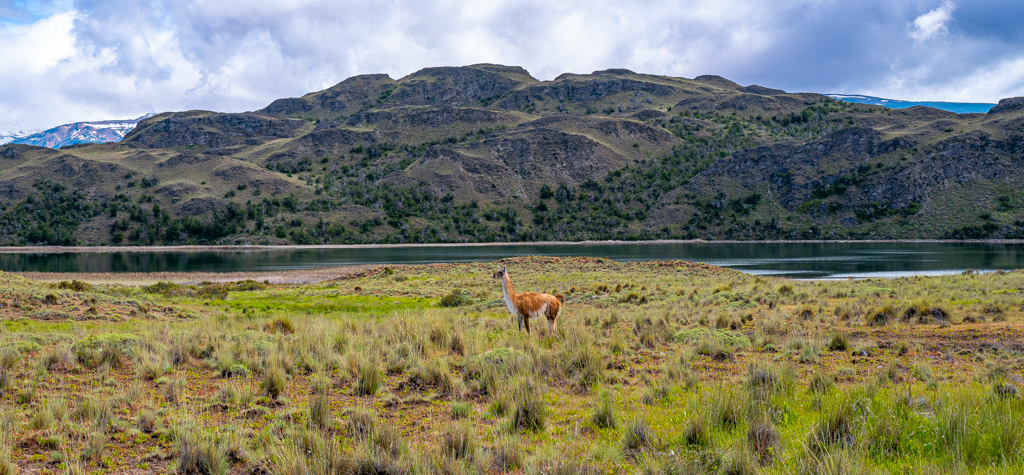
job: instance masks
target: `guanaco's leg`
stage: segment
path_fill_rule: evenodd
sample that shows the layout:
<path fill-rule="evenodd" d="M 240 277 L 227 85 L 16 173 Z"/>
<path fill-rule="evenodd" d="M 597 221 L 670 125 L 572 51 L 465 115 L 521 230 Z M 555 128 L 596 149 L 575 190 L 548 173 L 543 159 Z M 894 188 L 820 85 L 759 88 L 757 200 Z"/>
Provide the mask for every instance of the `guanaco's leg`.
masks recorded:
<path fill-rule="evenodd" d="M 520 317 L 523 321 L 525 325 L 525 328 L 528 334 L 532 333 L 530 331 L 529 318 Z"/>
<path fill-rule="evenodd" d="M 517 314 L 517 320 L 519 331 L 522 331 L 523 327 L 524 319 L 522 314 Z"/>
<path fill-rule="evenodd" d="M 549 327 L 551 336 L 555 336 L 556 324 L 556 319 L 552 317 L 548 317 Z"/>

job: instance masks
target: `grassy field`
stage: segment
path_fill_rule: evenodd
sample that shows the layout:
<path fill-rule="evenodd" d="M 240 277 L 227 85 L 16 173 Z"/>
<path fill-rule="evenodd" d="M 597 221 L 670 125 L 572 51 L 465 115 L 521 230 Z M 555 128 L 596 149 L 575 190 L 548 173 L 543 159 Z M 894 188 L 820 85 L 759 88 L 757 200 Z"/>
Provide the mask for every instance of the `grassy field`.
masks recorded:
<path fill-rule="evenodd" d="M 11 473 L 619 473 L 1021 473 L 1024 469 L 1024 404 L 1019 394 L 1024 366 L 1024 272 L 885 280 L 814 282 L 758 277 L 706 265 L 680 262 L 620 263 L 604 259 L 519 258 L 487 263 L 369 268 L 315 284 L 230 283 L 126 285 L 36 281 L 0 273 L 0 474 Z M 556 335 L 547 334 L 545 322 L 535 322 L 533 336 L 519 331 L 501 300 L 501 285 L 490 277 L 500 263 L 506 265 L 518 291 L 560 292 L 567 296 Z"/>

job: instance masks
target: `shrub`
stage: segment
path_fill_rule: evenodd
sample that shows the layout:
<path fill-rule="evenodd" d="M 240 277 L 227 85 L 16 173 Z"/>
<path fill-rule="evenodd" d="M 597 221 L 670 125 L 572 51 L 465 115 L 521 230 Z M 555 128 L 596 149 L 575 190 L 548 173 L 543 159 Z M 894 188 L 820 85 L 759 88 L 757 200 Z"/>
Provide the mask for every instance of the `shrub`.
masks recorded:
<path fill-rule="evenodd" d="M 74 280 L 70 281 L 72 282 L 62 281 L 58 283 L 58 288 L 63 289 L 72 290 L 76 292 L 83 292 L 91 290 L 93 287 L 92 285 L 82 281 Z"/>
<path fill-rule="evenodd" d="M 1012 383 L 1003 381 L 1005 382 L 997 382 L 993 383 L 993 392 L 999 397 L 1005 399 L 1015 399 L 1020 397 L 1019 389 Z"/>
<path fill-rule="evenodd" d="M 473 301 L 469 294 L 460 289 L 456 289 L 442 297 L 439 303 L 440 307 L 459 307 L 472 304 Z"/>
<path fill-rule="evenodd" d="M 739 332 L 717 329 L 713 329 L 702 326 L 700 326 L 677 332 L 674 338 L 677 343 L 690 343 L 695 342 L 702 343 L 709 340 L 726 347 L 733 348 L 749 348 L 751 344 L 750 340 L 743 334 Z"/>
<path fill-rule="evenodd" d="M 230 366 L 221 372 L 222 376 L 230 378 L 233 377 L 246 377 L 250 374 L 249 368 L 243 364 L 237 363 Z"/>
<path fill-rule="evenodd" d="M 75 343 L 72 348 L 80 364 L 89 368 L 94 368 L 102 364 L 108 364 L 113 367 L 120 366 L 124 358 L 130 355 L 133 349 L 138 344 L 138 339 L 133 335 L 114 333 L 99 335 L 92 335 Z"/>

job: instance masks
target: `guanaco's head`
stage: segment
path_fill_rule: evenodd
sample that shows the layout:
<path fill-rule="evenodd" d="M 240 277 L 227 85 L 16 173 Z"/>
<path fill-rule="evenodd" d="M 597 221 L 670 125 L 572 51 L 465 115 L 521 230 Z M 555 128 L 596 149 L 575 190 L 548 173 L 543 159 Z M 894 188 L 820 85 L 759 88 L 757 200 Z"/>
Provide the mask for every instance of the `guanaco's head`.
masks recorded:
<path fill-rule="evenodd" d="M 500 270 L 495 273 L 494 273 L 492 277 L 496 279 L 503 279 L 506 275 L 506 270 L 505 266 L 501 266 Z"/>

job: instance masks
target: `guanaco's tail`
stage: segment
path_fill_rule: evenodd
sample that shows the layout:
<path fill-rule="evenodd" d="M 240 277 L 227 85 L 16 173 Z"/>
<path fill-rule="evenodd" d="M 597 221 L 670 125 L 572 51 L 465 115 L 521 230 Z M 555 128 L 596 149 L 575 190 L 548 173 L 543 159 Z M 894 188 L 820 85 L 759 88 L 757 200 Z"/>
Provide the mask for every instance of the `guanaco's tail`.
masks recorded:
<path fill-rule="evenodd" d="M 566 299 L 564 295 L 562 294 L 558 294 L 554 297 L 557 297 L 555 298 L 561 302 L 559 303 L 564 303 Z"/>

